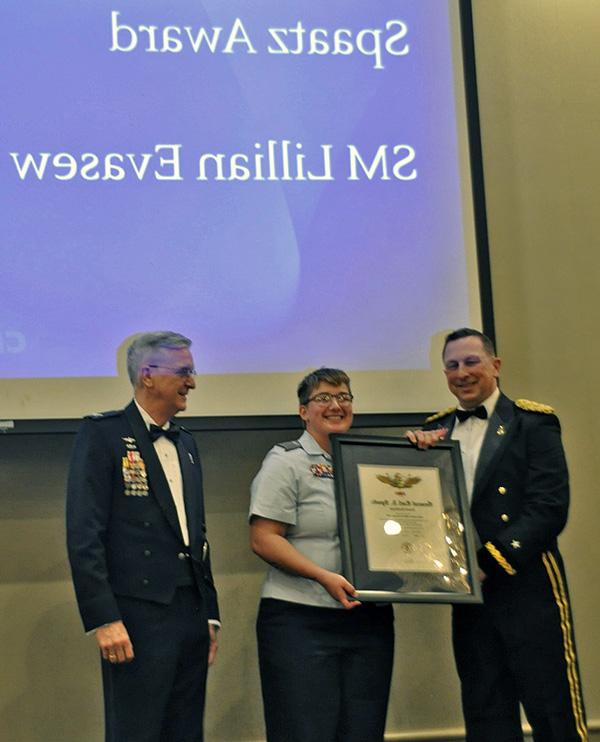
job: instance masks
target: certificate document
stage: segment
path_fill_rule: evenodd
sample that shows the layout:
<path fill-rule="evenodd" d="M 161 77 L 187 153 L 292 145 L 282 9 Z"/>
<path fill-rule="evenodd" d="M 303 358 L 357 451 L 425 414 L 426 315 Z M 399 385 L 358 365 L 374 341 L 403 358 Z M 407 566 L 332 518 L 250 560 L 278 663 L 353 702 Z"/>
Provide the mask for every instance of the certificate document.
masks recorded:
<path fill-rule="evenodd" d="M 434 467 L 385 466 L 365 464 L 358 464 L 358 474 L 367 552 L 368 567 L 370 571 L 447 573 L 452 570 L 447 529 L 447 518 L 443 506 L 439 469 Z"/>
<path fill-rule="evenodd" d="M 387 602 L 482 603 L 481 587 L 477 575 L 476 538 L 470 517 L 459 444 L 454 440 L 440 441 L 432 448 L 420 450 L 400 436 L 373 436 L 345 434 L 332 436 L 338 527 L 342 557 L 343 573 L 356 589 L 360 601 Z"/>

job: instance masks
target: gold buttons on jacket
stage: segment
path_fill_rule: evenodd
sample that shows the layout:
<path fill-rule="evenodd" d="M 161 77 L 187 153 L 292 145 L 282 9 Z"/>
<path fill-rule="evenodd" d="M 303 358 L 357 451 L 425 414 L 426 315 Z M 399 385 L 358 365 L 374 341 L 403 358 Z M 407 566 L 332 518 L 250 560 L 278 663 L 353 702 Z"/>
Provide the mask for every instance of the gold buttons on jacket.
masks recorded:
<path fill-rule="evenodd" d="M 500 517 L 503 522 L 507 522 L 510 520 L 509 515 L 508 515 L 505 513 L 503 513 Z"/>
<path fill-rule="evenodd" d="M 502 486 L 499 486 L 498 489 L 498 493 L 501 494 L 506 494 L 507 490 L 506 487 Z"/>

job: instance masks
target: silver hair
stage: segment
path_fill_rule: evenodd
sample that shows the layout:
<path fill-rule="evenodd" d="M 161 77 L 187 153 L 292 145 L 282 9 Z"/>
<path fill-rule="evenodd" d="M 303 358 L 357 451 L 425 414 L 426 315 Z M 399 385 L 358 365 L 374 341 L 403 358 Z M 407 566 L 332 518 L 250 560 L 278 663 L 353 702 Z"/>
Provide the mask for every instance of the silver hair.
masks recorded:
<path fill-rule="evenodd" d="M 153 332 L 143 333 L 135 337 L 127 350 L 127 369 L 128 375 L 133 386 L 137 385 L 140 370 L 146 361 L 151 352 L 161 348 L 174 349 L 189 348 L 193 342 L 190 339 L 178 333 L 167 331 L 159 331 Z"/>

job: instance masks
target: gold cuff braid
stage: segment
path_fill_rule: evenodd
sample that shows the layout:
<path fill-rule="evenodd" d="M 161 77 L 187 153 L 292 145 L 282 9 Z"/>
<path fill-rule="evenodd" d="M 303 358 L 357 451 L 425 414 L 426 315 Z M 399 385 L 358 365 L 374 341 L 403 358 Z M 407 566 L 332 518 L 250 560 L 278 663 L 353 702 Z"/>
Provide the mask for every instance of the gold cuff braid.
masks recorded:
<path fill-rule="evenodd" d="M 513 576 L 517 574 L 517 572 L 509 563 L 501 553 L 491 542 L 486 542 L 485 547 L 494 558 L 499 564 L 509 575 Z"/>

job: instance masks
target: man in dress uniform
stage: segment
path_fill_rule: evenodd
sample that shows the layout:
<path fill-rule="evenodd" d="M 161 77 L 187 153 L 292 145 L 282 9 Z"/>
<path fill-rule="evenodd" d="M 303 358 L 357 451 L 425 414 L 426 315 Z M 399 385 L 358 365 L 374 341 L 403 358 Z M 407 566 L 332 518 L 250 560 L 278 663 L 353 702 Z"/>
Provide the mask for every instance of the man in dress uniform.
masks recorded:
<path fill-rule="evenodd" d="M 191 340 L 172 331 L 141 334 L 129 345 L 127 357 L 128 373 L 134 388 L 134 400 L 123 410 L 86 417 L 75 442 L 68 483 L 67 504 L 67 542 L 75 590 L 85 630 L 94 633 L 101 653 L 107 742 L 201 742 L 207 667 L 214 660 L 219 616 L 206 536 L 200 460 L 192 434 L 170 422 L 173 415 L 186 409 L 188 391 L 195 388 Z"/>
<path fill-rule="evenodd" d="M 515 742 L 523 739 L 518 702 L 522 703 L 536 742 L 581 742 L 588 739 L 565 572 L 556 539 L 566 524 L 569 501 L 569 481 L 558 420 L 549 406 L 525 400 L 512 401 L 499 391 L 498 378 L 501 363 L 489 338 L 475 330 L 463 328 L 447 335 L 442 356 L 449 389 L 456 396 L 459 405 L 429 417 L 424 431 L 411 431 L 407 436 L 420 447 L 426 447 L 445 435 L 459 441 L 473 520 L 479 541 L 478 557 L 484 600 L 483 605 L 455 605 L 453 612 L 453 645 L 461 687 L 468 742 Z"/>

